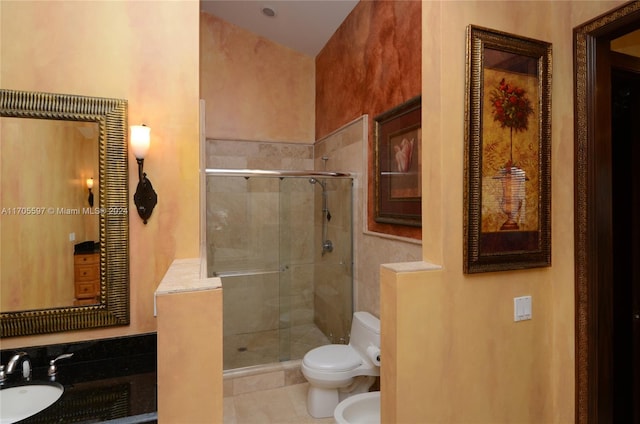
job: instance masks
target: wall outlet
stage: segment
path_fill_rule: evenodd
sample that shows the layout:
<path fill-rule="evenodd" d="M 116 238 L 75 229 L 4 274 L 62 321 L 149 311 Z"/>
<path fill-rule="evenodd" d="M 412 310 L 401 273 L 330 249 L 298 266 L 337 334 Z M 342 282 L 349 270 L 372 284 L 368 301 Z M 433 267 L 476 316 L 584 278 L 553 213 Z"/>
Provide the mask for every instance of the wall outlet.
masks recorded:
<path fill-rule="evenodd" d="M 71 242 L 75 241 L 76 237 L 74 232 L 70 233 L 69 234 L 69 241 Z"/>
<path fill-rule="evenodd" d="M 528 320 L 532 319 L 532 296 L 523 296 L 514 298 L 514 321 Z"/>

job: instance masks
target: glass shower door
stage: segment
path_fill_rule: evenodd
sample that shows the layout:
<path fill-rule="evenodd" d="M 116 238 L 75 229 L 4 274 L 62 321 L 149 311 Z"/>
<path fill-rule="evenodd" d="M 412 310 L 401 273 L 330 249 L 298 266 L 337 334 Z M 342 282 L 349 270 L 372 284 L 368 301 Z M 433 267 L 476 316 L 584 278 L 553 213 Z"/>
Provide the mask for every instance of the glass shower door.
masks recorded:
<path fill-rule="evenodd" d="M 220 276 L 223 284 L 223 301 L 224 369 L 233 369 L 260 364 L 277 362 L 279 358 L 278 333 L 279 313 L 279 253 L 278 244 L 279 222 L 279 179 L 258 176 L 249 178 L 221 176 L 209 177 L 207 179 L 207 203 L 206 207 L 207 235 L 207 267 L 209 276 Z"/>
<path fill-rule="evenodd" d="M 224 370 L 302 358 L 312 348 L 329 343 L 347 342 L 353 309 L 352 277 L 352 179 L 293 176 L 281 177 L 253 175 L 249 176 L 207 176 L 206 231 L 208 276 L 221 276 L 223 288 L 223 310 Z"/>
<path fill-rule="evenodd" d="M 280 299 L 281 325 L 280 330 L 281 360 L 300 359 L 312 348 L 329 343 L 347 342 L 353 309 L 352 238 L 352 178 L 333 178 L 297 177 L 282 179 L 280 191 Z"/>
<path fill-rule="evenodd" d="M 280 360 L 300 359 L 306 352 L 303 340 L 301 340 L 313 325 L 313 228 L 312 224 L 314 216 L 313 201 L 314 201 L 313 190 L 306 178 L 293 177 L 282 179 L 280 185 L 280 232 L 279 236 L 280 276 Z"/>

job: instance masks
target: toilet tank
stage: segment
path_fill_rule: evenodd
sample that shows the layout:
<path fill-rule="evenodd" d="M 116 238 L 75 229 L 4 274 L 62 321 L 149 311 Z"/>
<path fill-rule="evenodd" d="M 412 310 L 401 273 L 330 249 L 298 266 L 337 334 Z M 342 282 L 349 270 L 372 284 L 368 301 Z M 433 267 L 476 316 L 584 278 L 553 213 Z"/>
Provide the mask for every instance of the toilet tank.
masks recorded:
<path fill-rule="evenodd" d="M 349 344 L 355 349 L 362 353 L 365 353 L 367 348 L 371 345 L 378 347 L 380 346 L 380 320 L 367 312 L 359 311 L 361 312 L 355 312 L 353 317 Z"/>

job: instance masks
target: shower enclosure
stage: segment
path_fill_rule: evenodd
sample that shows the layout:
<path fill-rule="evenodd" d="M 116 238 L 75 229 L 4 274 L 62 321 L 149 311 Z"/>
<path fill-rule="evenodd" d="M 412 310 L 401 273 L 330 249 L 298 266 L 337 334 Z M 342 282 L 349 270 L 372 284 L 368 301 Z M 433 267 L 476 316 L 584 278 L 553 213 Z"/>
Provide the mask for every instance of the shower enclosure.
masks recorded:
<path fill-rule="evenodd" d="M 352 179 L 349 175 L 325 172 L 306 172 L 208 169 L 206 173 L 206 254 L 208 277 L 221 276 L 223 288 L 223 310 L 224 370 L 303 358 L 307 351 L 321 344 L 347 342 L 353 312 Z"/>

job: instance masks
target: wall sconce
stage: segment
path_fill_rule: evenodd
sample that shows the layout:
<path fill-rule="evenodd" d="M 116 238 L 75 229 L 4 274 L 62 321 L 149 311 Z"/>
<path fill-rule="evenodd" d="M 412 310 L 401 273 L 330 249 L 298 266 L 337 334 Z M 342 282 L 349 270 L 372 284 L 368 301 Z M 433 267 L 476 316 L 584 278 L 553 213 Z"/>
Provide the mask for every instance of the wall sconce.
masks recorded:
<path fill-rule="evenodd" d="M 89 193 L 88 198 L 88 202 L 91 207 L 93 207 L 94 203 L 94 196 L 92 192 L 92 189 L 94 185 L 94 181 L 93 178 L 88 178 L 86 179 L 86 183 L 88 190 Z"/>
<path fill-rule="evenodd" d="M 157 195 L 143 170 L 143 166 L 144 158 L 149 148 L 150 142 L 150 128 L 144 125 L 131 126 L 131 147 L 138 164 L 138 170 L 139 180 L 136 191 L 134 195 L 134 201 L 139 215 L 145 224 L 151 215 L 153 210 L 157 203 Z"/>

